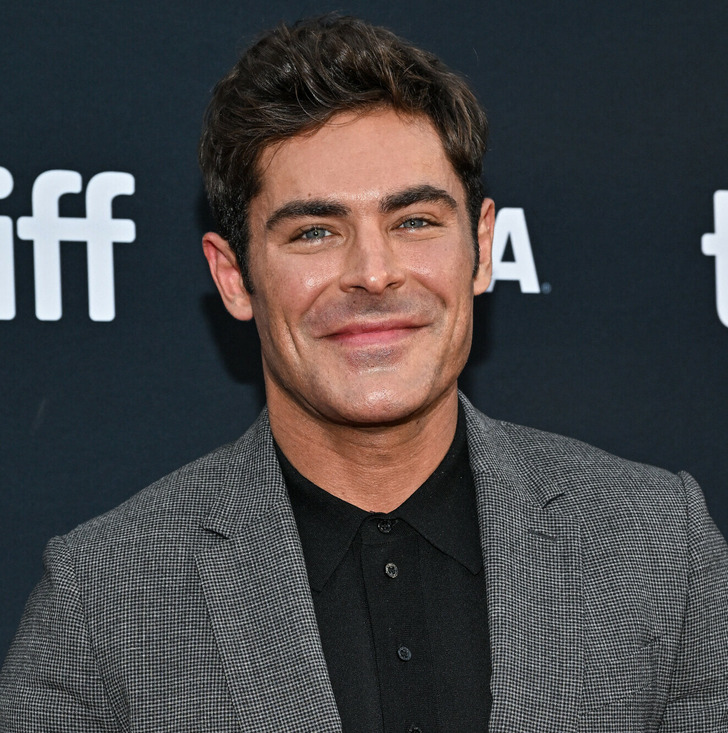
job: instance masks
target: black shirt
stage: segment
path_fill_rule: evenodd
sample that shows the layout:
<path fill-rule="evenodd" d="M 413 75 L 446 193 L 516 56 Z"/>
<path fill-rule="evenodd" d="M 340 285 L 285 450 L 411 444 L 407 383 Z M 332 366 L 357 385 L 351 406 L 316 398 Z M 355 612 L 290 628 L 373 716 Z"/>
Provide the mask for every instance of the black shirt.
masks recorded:
<path fill-rule="evenodd" d="M 486 731 L 490 704 L 490 667 L 485 586 L 474 488 L 469 464 L 463 415 L 460 411 L 455 438 L 445 458 L 425 483 L 393 513 L 374 515 L 337 498 L 305 479 L 277 450 L 302 542 L 324 654 L 345 733 L 473 733 Z"/>

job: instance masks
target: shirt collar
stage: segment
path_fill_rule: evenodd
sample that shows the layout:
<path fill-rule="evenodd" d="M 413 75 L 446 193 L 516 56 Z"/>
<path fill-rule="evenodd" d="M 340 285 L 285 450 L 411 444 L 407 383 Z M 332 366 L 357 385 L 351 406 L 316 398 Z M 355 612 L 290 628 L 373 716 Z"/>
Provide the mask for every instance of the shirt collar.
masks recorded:
<path fill-rule="evenodd" d="M 289 494 L 300 537 L 312 589 L 320 591 L 346 554 L 362 523 L 369 517 L 385 517 L 404 520 L 440 551 L 450 556 L 476 575 L 482 567 L 482 560 L 475 493 L 468 457 L 464 412 L 459 406 L 457 427 L 454 439 L 446 455 L 430 477 L 399 507 L 388 514 L 373 514 L 335 497 L 314 484 L 300 474 L 276 445 L 276 451 Z"/>
<path fill-rule="evenodd" d="M 401 505 L 391 515 L 403 519 L 434 546 L 460 563 L 474 574 L 479 572 L 483 564 L 476 497 L 469 461 L 464 413 L 460 406 L 456 432 L 450 448 L 440 464 L 425 482 Z"/>

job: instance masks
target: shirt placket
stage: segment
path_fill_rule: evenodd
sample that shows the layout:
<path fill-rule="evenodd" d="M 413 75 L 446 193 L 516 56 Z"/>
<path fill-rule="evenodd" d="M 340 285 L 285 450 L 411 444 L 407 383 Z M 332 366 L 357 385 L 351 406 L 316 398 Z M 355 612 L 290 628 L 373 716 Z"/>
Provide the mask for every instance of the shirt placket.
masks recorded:
<path fill-rule="evenodd" d="M 379 676 L 383 720 L 386 733 L 434 733 L 438 730 L 437 721 L 435 682 L 419 563 L 418 537 L 416 532 L 403 521 L 386 517 L 373 517 L 365 521 L 361 534 L 361 561 Z"/>

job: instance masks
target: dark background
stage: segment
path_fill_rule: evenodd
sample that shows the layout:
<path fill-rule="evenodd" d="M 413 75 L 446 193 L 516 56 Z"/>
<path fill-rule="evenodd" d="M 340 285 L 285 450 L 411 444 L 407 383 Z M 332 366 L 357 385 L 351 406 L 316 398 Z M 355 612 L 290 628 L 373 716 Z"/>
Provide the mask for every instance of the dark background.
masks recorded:
<path fill-rule="evenodd" d="M 277 1 L 48 2 L 4 3 L 0 28 L 0 165 L 12 172 L 16 188 L 0 205 L 0 216 L 29 216 L 33 181 L 47 169 L 72 169 L 88 180 L 101 170 L 133 173 L 137 193 L 115 199 L 114 216 L 136 221 L 136 242 L 115 245 L 116 319 L 105 324 L 88 317 L 85 244 L 62 244 L 63 318 L 53 323 L 35 318 L 32 243 L 15 238 L 17 316 L 0 323 L 0 654 L 3 658 L 29 592 L 41 576 L 41 551 L 48 538 L 116 505 L 154 479 L 242 433 L 263 405 L 257 339 L 252 325 L 233 322 L 219 303 L 200 250 L 200 235 L 210 226 L 196 163 L 196 139 L 211 87 L 258 31 L 278 22 L 338 8 L 386 26 L 437 54 L 468 77 L 492 118 L 492 138 L 486 162 L 486 186 L 498 205 L 524 208 L 539 279 L 547 294 L 522 294 L 516 282 L 501 282 L 478 299 L 473 354 L 461 384 L 476 405 L 490 415 L 581 438 L 625 457 L 691 472 L 701 481 L 712 515 L 727 534 L 728 331 L 716 315 L 714 258 L 701 255 L 701 236 L 714 230 L 712 193 L 728 187 L 728 4 L 721 0 L 701 2 L 568 1 L 408 3 L 374 0 L 346 3 Z M 62 197 L 61 215 L 84 216 L 83 195 Z"/>

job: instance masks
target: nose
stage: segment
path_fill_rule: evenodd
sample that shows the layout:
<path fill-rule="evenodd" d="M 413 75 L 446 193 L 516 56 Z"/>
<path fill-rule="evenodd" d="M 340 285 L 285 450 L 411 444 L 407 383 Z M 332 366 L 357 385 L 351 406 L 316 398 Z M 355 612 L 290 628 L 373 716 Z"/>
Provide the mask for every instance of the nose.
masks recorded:
<path fill-rule="evenodd" d="M 349 244 L 340 279 L 341 290 L 347 291 L 364 290 L 373 294 L 383 293 L 387 288 L 397 288 L 403 284 L 405 277 L 405 270 L 395 249 L 396 243 L 389 240 L 384 232 L 373 227 L 366 230 L 359 231 Z"/>

